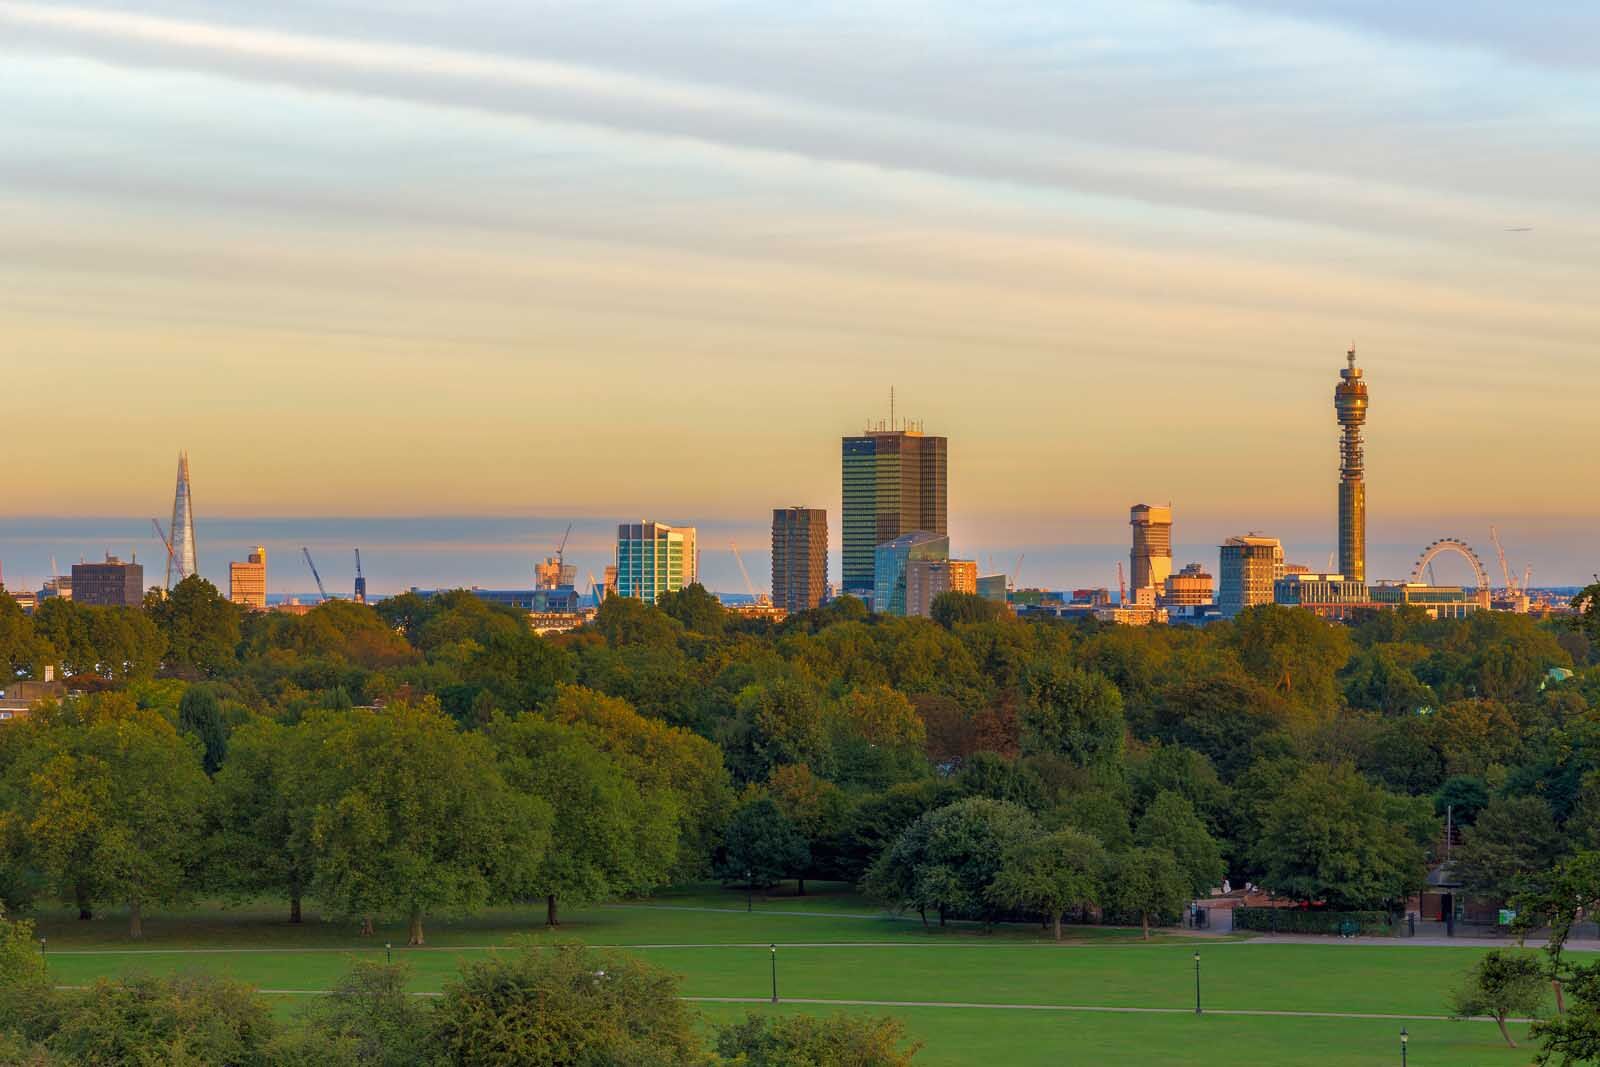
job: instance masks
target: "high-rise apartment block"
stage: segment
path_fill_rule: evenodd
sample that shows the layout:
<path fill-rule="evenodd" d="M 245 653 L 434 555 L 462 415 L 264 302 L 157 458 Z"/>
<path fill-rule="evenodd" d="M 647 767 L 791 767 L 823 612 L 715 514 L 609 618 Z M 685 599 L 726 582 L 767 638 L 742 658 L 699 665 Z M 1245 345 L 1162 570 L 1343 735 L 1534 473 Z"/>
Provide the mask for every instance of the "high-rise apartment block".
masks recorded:
<path fill-rule="evenodd" d="M 249 553 L 246 562 L 229 562 L 229 598 L 231 602 L 256 611 L 265 611 L 267 607 L 266 597 L 267 581 L 267 554 L 264 546 L 256 546 L 253 552 Z"/>
<path fill-rule="evenodd" d="M 976 594 L 978 587 L 977 561 L 972 560 L 908 560 L 905 570 L 905 615 L 919 617 L 930 617 L 933 603 L 940 595 L 952 592 Z"/>
<path fill-rule="evenodd" d="M 1194 606 L 1211 604 L 1214 599 L 1213 576 L 1199 563 L 1189 563 L 1177 573 L 1166 577 L 1163 594 L 1158 599 L 1161 606 Z"/>
<path fill-rule="evenodd" d="M 911 564 L 930 561 L 945 562 L 949 560 L 949 541 L 947 536 L 926 531 L 913 531 L 880 545 L 875 549 L 874 570 L 876 585 L 871 595 L 873 611 L 889 615 L 907 615 L 907 572 Z M 975 589 L 976 576 L 974 564 L 973 583 Z"/>
<path fill-rule="evenodd" d="M 1217 602 L 1223 617 L 1231 617 L 1247 607 L 1273 603 L 1275 582 L 1284 575 L 1284 558 L 1282 546 L 1278 539 L 1252 533 L 1244 536 L 1231 537 L 1221 545 Z"/>
<path fill-rule="evenodd" d="M 1130 525 L 1132 529 L 1132 547 L 1130 553 L 1130 569 L 1131 587 L 1137 595 L 1138 590 L 1151 589 L 1160 592 L 1172 570 L 1172 510 L 1170 506 L 1163 507 L 1140 504 L 1130 508 Z"/>
<path fill-rule="evenodd" d="M 843 508 L 842 513 L 842 584 L 844 593 L 869 598 L 879 583 L 874 572 L 876 548 L 914 531 L 947 535 L 947 439 L 924 435 L 918 423 L 899 429 L 891 422 L 842 439 Z"/>
<path fill-rule="evenodd" d="M 791 613 L 814 609 L 822 603 L 827 593 L 828 536 L 826 510 L 817 508 L 791 507 L 774 509 L 772 515 L 772 606 Z"/>
<path fill-rule="evenodd" d="M 618 595 L 640 599 L 653 603 L 663 594 L 680 591 L 697 580 L 696 531 L 695 527 L 675 527 L 651 521 L 641 521 L 637 523 L 619 525 L 616 553 L 616 587 Z"/>
<path fill-rule="evenodd" d="M 72 600 L 89 606 L 134 607 L 142 604 L 144 593 L 143 566 L 136 562 L 124 562 L 115 556 L 107 555 L 103 563 L 79 563 L 72 566 Z"/>
<path fill-rule="evenodd" d="M 1348 366 L 1340 371 L 1341 381 L 1335 391 L 1336 416 L 1341 427 L 1338 526 L 1339 565 L 1341 574 L 1347 579 L 1357 582 L 1365 582 L 1365 527 L 1366 509 L 1362 428 L 1367 418 L 1368 404 L 1368 389 L 1355 362 L 1356 353 L 1353 347 L 1347 353 Z"/>

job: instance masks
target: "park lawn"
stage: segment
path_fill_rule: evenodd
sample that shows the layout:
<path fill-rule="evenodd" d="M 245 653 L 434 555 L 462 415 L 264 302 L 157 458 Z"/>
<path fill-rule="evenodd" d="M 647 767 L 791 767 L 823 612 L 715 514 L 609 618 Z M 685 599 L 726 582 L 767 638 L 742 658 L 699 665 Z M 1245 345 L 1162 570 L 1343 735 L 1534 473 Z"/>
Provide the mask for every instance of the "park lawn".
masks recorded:
<path fill-rule="evenodd" d="M 1410 1033 L 1410 1067 L 1524 1067 L 1533 1059 L 1524 1024 L 1511 1027 L 1520 1049 L 1507 1048 L 1493 1023 L 1435 1021 L 1398 1022 L 1385 1020 L 1023 1012 L 906 1008 L 884 1009 L 700 1004 L 706 1026 L 739 1020 L 749 1011 L 832 1013 L 837 1010 L 870 1015 L 893 1015 L 904 1022 L 911 1036 L 925 1045 L 915 1061 L 921 1067 L 987 1064 L 1002 1067 L 1098 1067 L 1105 1064 L 1182 1065 L 1189 1067 L 1237 1067 L 1241 1064 L 1270 1064 L 1276 1067 L 1389 1067 L 1400 1064 L 1399 1029 L 1403 1024 Z"/>
<path fill-rule="evenodd" d="M 676 892 L 656 902 L 571 910 L 562 928 L 547 933 L 538 909 L 503 909 L 461 921 L 433 921 L 423 950 L 395 944 L 393 957 L 411 967 L 413 990 L 437 993 L 463 963 L 515 941 L 545 944 L 568 939 L 618 946 L 682 975 L 682 994 L 693 997 L 769 997 L 773 943 L 777 943 L 780 992 L 787 998 L 1188 1009 L 1194 1001 L 1194 951 L 1200 951 L 1203 1004 L 1209 1009 L 1296 1011 L 1443 1016 L 1448 991 L 1486 946 L 1445 947 L 1204 939 L 1173 933 L 1146 944 L 1130 931 L 1075 927 L 1067 944 L 1057 946 L 1035 926 L 1013 926 L 988 934 L 966 924 L 925 931 L 917 921 L 872 914 L 870 905 L 848 894 L 761 900 L 746 914 L 743 896 L 701 889 Z M 990 1008 L 891 1007 L 848 1008 L 900 1017 L 927 1047 L 918 1063 L 1235 1063 L 1385 1063 L 1394 1060 L 1400 1020 L 1069 1012 Z M 130 944 L 115 913 L 85 924 L 65 912 L 41 915 L 53 976 L 61 985 L 84 985 L 101 976 L 200 970 L 224 973 L 275 993 L 281 1016 L 292 1018 L 310 993 L 331 988 L 355 958 L 381 959 L 396 927 L 362 940 L 351 923 L 314 921 L 291 927 L 279 908 L 222 911 L 201 909 L 150 916 L 144 942 Z M 1492 1023 L 1404 1020 L 1414 1036 L 1415 1064 L 1527 1063 L 1528 1055 L 1505 1050 Z M 736 1018 L 746 1006 L 700 1003 L 709 1018 Z M 825 1014 L 836 1008 L 811 1004 L 804 1010 Z"/>

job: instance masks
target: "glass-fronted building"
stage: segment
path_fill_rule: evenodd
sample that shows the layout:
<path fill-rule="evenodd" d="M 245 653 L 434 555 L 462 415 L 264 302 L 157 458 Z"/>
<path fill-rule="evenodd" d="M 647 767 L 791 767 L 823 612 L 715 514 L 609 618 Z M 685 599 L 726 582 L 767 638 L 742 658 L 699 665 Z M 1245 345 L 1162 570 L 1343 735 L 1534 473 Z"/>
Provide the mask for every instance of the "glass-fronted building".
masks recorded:
<path fill-rule="evenodd" d="M 661 523 L 643 520 L 637 523 L 619 524 L 616 554 L 617 594 L 654 603 L 661 594 L 680 591 L 697 580 L 696 531 L 694 527 L 674 527 Z"/>
<path fill-rule="evenodd" d="M 913 561 L 945 561 L 949 559 L 949 536 L 927 531 L 914 531 L 877 546 L 874 555 L 875 586 L 872 591 L 872 606 L 874 611 L 883 614 L 904 616 L 907 612 L 907 566 Z"/>
<path fill-rule="evenodd" d="M 887 427 L 842 439 L 842 586 L 845 593 L 866 598 L 873 595 L 877 585 L 874 568 L 876 547 L 913 531 L 947 535 L 947 439 L 923 435 L 918 429 L 892 430 Z"/>

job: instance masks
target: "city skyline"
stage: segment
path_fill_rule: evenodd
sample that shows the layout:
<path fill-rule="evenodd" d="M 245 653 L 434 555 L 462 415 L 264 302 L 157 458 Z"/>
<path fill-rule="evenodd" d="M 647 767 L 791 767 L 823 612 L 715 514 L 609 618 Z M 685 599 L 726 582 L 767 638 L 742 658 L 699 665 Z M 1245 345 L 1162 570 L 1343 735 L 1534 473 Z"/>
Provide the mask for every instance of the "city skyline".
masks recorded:
<path fill-rule="evenodd" d="M 75 413 L 119 430 L 56 448 L 52 404 L 21 404 L 10 425 L 9 515 L 145 514 L 175 447 L 195 454 L 204 510 L 214 515 L 594 514 L 753 517 L 788 499 L 835 508 L 830 440 L 881 414 L 889 384 L 901 385 L 903 407 L 962 445 L 949 490 L 971 522 L 1039 529 L 1171 498 L 1185 519 L 1245 528 L 1325 517 L 1332 460 L 1323 434 L 1329 360 L 1353 339 L 1385 400 L 1366 447 L 1386 460 L 1367 485 L 1374 524 L 1435 520 L 1434 537 L 1478 515 L 1507 528 L 1594 520 L 1600 461 L 1565 404 L 1597 389 L 1593 64 L 1569 44 L 1594 36 L 1596 13 L 1491 13 L 1430 21 L 1364 7 L 1270 13 L 1253 4 L 1021 5 L 1002 13 L 821 4 L 802 27 L 785 8 L 752 4 L 726 16 L 671 2 L 546 19 L 488 0 L 383 15 L 359 4 L 256 6 L 153 0 L 141 9 L 0 2 L 1 87 L 21 135 L 0 146 L 0 236 L 13 251 L 0 308 L 8 396 L 43 398 L 72 389 Z M 672 474 L 605 464 L 603 454 L 650 450 L 669 432 L 679 459 Z M 505 462 L 519 466 L 538 499 L 507 501 Z M 531 448 L 521 413 L 539 411 L 541 445 Z"/>

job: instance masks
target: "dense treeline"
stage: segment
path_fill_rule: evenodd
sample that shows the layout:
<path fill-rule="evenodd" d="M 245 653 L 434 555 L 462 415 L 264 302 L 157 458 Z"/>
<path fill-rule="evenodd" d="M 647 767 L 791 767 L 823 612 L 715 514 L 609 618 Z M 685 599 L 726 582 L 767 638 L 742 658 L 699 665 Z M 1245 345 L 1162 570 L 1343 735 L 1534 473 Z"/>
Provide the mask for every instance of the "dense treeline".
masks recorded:
<path fill-rule="evenodd" d="M 1266 606 L 1201 630 L 1021 622 L 970 596 L 942 597 L 934 620 L 874 618 L 848 598 L 777 625 L 734 617 L 698 586 L 651 606 L 612 598 L 585 629 L 545 640 L 520 615 L 462 594 L 394 597 L 374 607 L 331 601 L 302 616 L 242 613 L 194 577 L 140 609 L 99 609 L 50 600 L 31 619 L 0 594 L 0 658 L 19 677 L 58 667 L 78 694 L 0 729 L 0 897 L 14 910 L 38 899 L 126 907 L 136 937 L 144 909 L 197 895 L 281 899 L 297 920 L 304 899 L 359 923 L 401 918 L 420 944 L 428 915 L 466 912 L 493 902 L 540 902 L 554 924 L 562 908 L 713 875 L 730 884 L 846 880 L 929 920 L 1100 917 L 1147 925 L 1172 921 L 1185 902 L 1229 877 L 1333 908 L 1384 908 L 1418 887 L 1447 809 L 1464 834 L 1456 865 L 1473 893 L 1499 897 L 1580 845 L 1600 845 L 1600 616 L 1595 607 L 1563 624 L 1494 612 L 1446 622 L 1400 611 L 1333 626 L 1301 611 Z"/>

